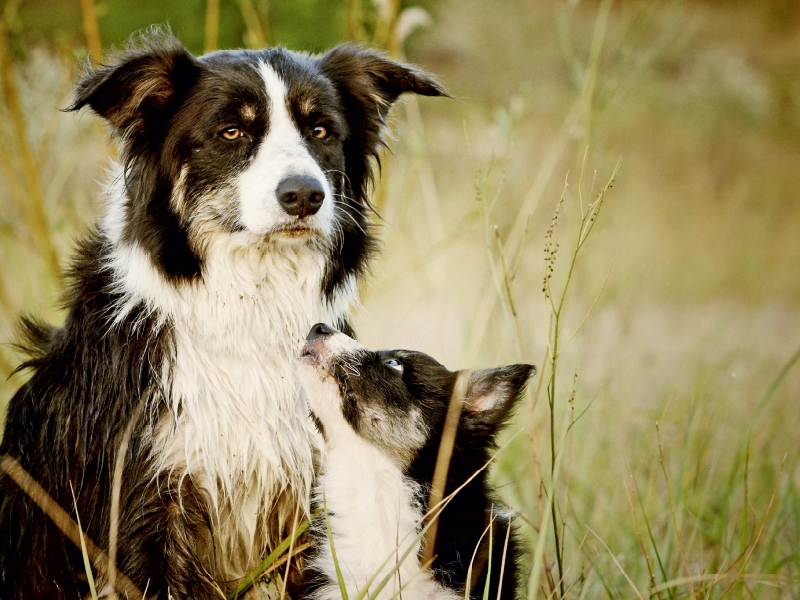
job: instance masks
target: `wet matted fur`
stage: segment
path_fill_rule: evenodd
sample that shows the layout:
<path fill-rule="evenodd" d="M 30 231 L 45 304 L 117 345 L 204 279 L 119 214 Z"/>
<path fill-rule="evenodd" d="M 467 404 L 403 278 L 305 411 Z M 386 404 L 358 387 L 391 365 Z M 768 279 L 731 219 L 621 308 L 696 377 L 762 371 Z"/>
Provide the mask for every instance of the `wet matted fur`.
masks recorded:
<path fill-rule="evenodd" d="M 445 93 L 427 74 L 356 45 L 341 45 L 317 57 L 278 49 L 222 51 L 195 58 L 170 34 L 155 32 L 142 38 L 108 64 L 89 69 L 76 88 L 73 111 L 86 106 L 107 120 L 121 144 L 120 164 L 113 171 L 103 219 L 80 243 L 68 272 L 67 319 L 61 328 L 25 319 L 23 326 L 31 378 L 10 401 L 1 451 L 17 459 L 61 506 L 73 514 L 72 485 L 82 526 L 102 549 L 108 545 L 111 478 L 122 433 L 137 410 L 142 414 L 126 449 L 120 504 L 118 567 L 150 596 L 201 599 L 229 591 L 286 532 L 297 509 L 307 509 L 317 435 L 299 398 L 293 363 L 310 325 L 322 319 L 348 330 L 346 318 L 375 245 L 369 221 L 367 193 L 390 106 L 404 92 L 435 96 Z M 79 598 L 88 592 L 81 554 L 7 477 L 0 477 L 0 598 Z"/>

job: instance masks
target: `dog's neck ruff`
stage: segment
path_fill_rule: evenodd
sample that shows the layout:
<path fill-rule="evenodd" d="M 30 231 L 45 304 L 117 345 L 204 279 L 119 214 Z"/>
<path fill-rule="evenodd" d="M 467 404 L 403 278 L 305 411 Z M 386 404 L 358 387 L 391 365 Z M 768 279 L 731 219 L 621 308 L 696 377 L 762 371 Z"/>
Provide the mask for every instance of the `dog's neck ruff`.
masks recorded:
<path fill-rule="evenodd" d="M 171 329 L 173 345 L 171 363 L 163 366 L 162 396 L 155 400 L 167 404 L 153 444 L 156 476 L 188 477 L 208 497 L 214 529 L 217 575 L 235 578 L 247 574 L 240 569 L 252 567 L 260 554 L 277 543 L 291 529 L 294 518 L 304 518 L 314 471 L 314 459 L 319 443 L 294 375 L 294 360 L 312 323 L 339 321 L 357 300 L 357 285 L 353 278 L 331 299 L 321 292 L 327 253 L 318 243 L 285 244 L 222 233 L 208 241 L 201 279 L 177 284 L 165 279 L 140 246 L 122 240 L 125 200 L 120 184 L 114 186 L 102 230 L 109 244 L 108 263 L 120 299 L 110 320 L 111 328 L 136 306 L 142 306 L 160 324 Z"/>
<path fill-rule="evenodd" d="M 327 509 L 336 556 L 349 596 L 354 596 L 366 587 L 373 592 L 388 574 L 391 578 L 378 596 L 379 600 L 401 597 L 407 600 L 455 600 L 456 596 L 435 582 L 428 572 L 422 570 L 418 558 L 422 513 L 419 487 L 403 474 L 399 466 L 382 452 L 360 438 L 353 431 L 339 430 L 336 445 L 327 444 L 322 461 L 322 471 L 314 492 L 316 502 Z M 311 568 L 324 575 L 326 582 L 315 593 L 316 600 L 337 600 L 341 597 L 329 538 L 321 531 L 316 536 L 320 547 Z"/>

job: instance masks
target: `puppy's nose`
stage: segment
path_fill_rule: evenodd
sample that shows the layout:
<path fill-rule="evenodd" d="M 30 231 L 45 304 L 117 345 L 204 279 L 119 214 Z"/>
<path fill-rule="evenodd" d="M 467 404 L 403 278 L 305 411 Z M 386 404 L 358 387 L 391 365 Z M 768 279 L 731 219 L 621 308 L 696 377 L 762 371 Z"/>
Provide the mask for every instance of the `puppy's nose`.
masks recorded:
<path fill-rule="evenodd" d="M 301 219 L 315 214 L 322 206 L 325 196 L 322 185 L 316 178 L 309 176 L 291 176 L 281 181 L 276 190 L 276 195 L 282 207 L 287 214 Z"/>
<path fill-rule="evenodd" d="M 335 330 L 326 324 L 324 323 L 318 323 L 312 327 L 306 339 L 308 341 L 315 340 L 315 339 L 328 337 L 334 334 Z"/>

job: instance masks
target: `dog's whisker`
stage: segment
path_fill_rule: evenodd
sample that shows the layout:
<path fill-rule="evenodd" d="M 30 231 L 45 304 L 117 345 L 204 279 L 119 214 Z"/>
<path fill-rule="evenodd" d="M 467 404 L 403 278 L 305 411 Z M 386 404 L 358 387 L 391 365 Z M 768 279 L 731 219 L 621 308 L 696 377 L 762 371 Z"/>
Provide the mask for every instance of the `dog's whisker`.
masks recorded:
<path fill-rule="evenodd" d="M 334 197 L 333 202 L 338 205 L 346 207 L 352 210 L 358 214 L 365 219 L 369 218 L 367 214 L 365 213 L 357 206 L 356 201 L 349 197 L 341 194 L 333 194 Z M 343 202 L 344 201 L 335 199 L 336 198 L 342 198 L 350 202 Z"/>

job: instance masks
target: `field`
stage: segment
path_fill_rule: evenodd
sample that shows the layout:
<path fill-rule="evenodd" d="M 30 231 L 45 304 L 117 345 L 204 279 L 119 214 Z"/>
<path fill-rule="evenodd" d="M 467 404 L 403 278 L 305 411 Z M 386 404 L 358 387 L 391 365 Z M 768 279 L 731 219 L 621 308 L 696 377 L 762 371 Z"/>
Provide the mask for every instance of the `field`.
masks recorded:
<path fill-rule="evenodd" d="M 410 36 L 403 48 L 408 59 L 437 74 L 455 99 L 406 100 L 394 113 L 395 140 L 376 193 L 382 250 L 353 323 L 366 346 L 414 348 L 431 354 L 451 369 L 528 362 L 540 367 L 492 471 L 502 499 L 517 512 L 519 528 L 529 547 L 527 598 L 797 598 L 800 594 L 800 116 L 800 11 L 792 1 L 552 2 L 541 0 L 447 0 L 426 5 L 431 23 Z M 100 211 L 104 170 L 113 151 L 97 119 L 56 111 L 67 104 L 76 61 L 67 42 L 24 36 L 6 9 L 0 77 L 3 83 L 0 153 L 0 338 L 12 341 L 15 314 L 30 311 L 58 321 L 56 269 L 65 264 L 73 241 Z M 5 380 L 19 360 L 11 346 L 0 348 L 0 370 Z M 23 378 L 13 374 L 2 389 L 4 403 Z"/>

